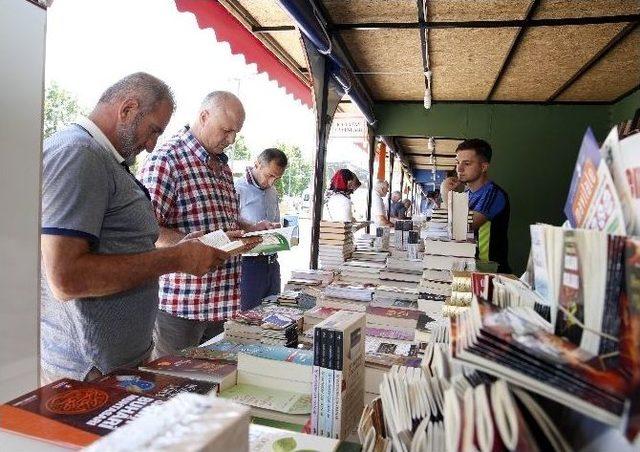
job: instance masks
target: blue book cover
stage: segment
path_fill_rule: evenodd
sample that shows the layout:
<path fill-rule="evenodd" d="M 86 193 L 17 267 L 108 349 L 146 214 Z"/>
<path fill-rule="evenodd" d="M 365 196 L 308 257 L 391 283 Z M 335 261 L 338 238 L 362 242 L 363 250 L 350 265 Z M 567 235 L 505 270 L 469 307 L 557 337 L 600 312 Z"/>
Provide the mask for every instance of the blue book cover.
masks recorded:
<path fill-rule="evenodd" d="M 243 346 L 241 351 L 246 354 L 262 358 L 280 361 L 286 361 L 308 366 L 313 366 L 313 359 L 314 355 L 312 350 L 305 350 L 289 348 L 282 346 L 276 346 L 257 344 L 249 344 Z"/>

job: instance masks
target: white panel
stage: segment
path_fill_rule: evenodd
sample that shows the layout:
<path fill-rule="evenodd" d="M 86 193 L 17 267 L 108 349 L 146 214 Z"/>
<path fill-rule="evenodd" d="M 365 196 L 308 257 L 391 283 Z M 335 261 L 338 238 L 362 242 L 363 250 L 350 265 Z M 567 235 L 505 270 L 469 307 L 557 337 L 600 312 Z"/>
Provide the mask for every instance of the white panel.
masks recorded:
<path fill-rule="evenodd" d="M 46 12 L 37 6 L 24 0 L 0 0 L 0 296 L 0 403 L 38 386 L 39 350 L 39 281 L 40 265 L 39 242 L 41 161 Z"/>

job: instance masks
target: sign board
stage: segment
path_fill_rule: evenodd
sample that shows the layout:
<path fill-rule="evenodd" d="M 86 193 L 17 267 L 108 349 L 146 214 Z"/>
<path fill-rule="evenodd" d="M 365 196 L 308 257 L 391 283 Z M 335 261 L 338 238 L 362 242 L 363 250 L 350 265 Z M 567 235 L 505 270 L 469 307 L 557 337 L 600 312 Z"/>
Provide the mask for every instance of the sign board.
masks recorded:
<path fill-rule="evenodd" d="M 353 138 L 366 139 L 368 130 L 366 119 L 361 116 L 343 115 L 336 114 L 332 122 L 330 132 L 330 138 Z"/>

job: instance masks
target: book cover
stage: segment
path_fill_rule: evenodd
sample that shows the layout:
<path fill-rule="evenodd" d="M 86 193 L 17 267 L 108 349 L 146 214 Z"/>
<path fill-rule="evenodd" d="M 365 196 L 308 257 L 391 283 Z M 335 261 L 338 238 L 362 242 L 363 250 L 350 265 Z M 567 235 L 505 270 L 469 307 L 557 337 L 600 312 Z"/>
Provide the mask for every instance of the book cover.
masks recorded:
<path fill-rule="evenodd" d="M 591 128 L 588 128 L 583 138 L 570 186 L 564 212 L 572 227 L 599 230 L 617 234 L 625 234 L 626 230 L 624 217 L 616 188 L 606 163 L 602 160 L 599 146 Z"/>
<path fill-rule="evenodd" d="M 311 395 L 298 393 L 281 389 L 281 390 L 248 384 L 239 384 L 221 392 L 219 397 L 223 398 L 247 405 L 288 414 L 311 414 Z"/>
<path fill-rule="evenodd" d="M 245 345 L 240 353 L 276 361 L 282 361 L 289 362 L 306 366 L 313 366 L 313 351 L 295 349 L 282 346 L 273 346 L 253 344 Z"/>
<path fill-rule="evenodd" d="M 218 385 L 217 383 L 192 380 L 185 378 L 160 374 L 133 369 L 120 369 L 112 372 L 93 382 L 96 384 L 109 387 L 121 389 L 134 393 L 148 395 L 159 399 L 166 400 L 182 392 L 190 392 L 200 394 L 208 394 L 212 391 L 218 393 Z"/>
<path fill-rule="evenodd" d="M 275 452 L 314 451 L 333 452 L 338 449 L 339 441 L 333 439 L 293 432 L 251 423 L 249 430 L 249 449 L 253 452 Z"/>
<path fill-rule="evenodd" d="M 12 432 L 66 447 L 76 448 L 86 446 L 103 436 L 132 420 L 143 408 L 161 402 L 156 398 L 144 395 L 134 394 L 124 390 L 67 379 L 62 379 L 19 397 L 0 406 L 0 429 Z"/>
<path fill-rule="evenodd" d="M 220 384 L 220 391 L 232 385 L 235 384 L 236 374 L 236 364 L 228 361 L 218 361 L 192 358 L 188 358 L 181 356 L 164 356 L 139 368 L 142 370 L 186 377 L 200 380 L 216 382 Z"/>

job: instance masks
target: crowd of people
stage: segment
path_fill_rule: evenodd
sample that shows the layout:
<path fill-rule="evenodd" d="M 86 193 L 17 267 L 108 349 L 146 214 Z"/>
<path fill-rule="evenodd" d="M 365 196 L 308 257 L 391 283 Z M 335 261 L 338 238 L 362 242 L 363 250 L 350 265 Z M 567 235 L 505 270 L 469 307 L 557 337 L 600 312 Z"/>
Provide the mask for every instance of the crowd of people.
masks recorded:
<path fill-rule="evenodd" d="M 232 256 L 197 240 L 202 234 L 221 229 L 231 238 L 239 238 L 246 232 L 279 227 L 281 221 L 275 184 L 284 174 L 288 164 L 287 155 L 277 148 L 266 148 L 240 178 L 234 180 L 225 150 L 244 126 L 245 112 L 240 100 L 230 92 L 214 91 L 204 97 L 192 121 L 156 147 L 176 107 L 170 86 L 148 73 L 134 73 L 118 81 L 103 93 L 91 113 L 44 140 L 43 159 L 41 246 L 42 253 L 41 378 L 43 385 L 64 377 L 92 380 L 121 367 L 136 367 L 149 359 L 199 344 L 221 332 L 225 320 L 259 304 L 264 297 L 280 292 L 280 269 L 276 254 Z M 508 196 L 487 177 L 492 148 L 480 140 L 467 140 L 458 149 L 457 185 L 443 183 L 443 191 L 465 187 L 470 192 L 470 207 L 474 212 L 474 229 L 490 228 L 491 244 L 479 249 L 491 259 L 506 259 L 506 231 L 509 215 Z M 354 172 L 344 168 L 334 174 L 324 200 L 324 218 L 333 221 L 354 221 L 351 194 L 362 185 Z M 411 217 L 411 203 L 395 191 L 388 209 L 384 202 L 390 187 L 386 181 L 376 181 L 371 202 L 371 220 L 377 225 L 393 227 L 393 220 Z M 135 176 L 129 167 L 143 150 L 151 152 Z M 247 240 L 243 252 L 250 252 L 259 239 Z M 433 208 L 438 202 L 434 196 L 425 208 Z"/>

